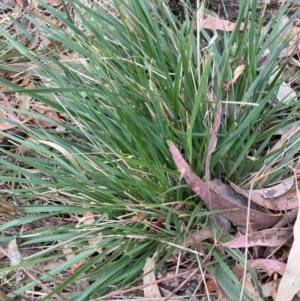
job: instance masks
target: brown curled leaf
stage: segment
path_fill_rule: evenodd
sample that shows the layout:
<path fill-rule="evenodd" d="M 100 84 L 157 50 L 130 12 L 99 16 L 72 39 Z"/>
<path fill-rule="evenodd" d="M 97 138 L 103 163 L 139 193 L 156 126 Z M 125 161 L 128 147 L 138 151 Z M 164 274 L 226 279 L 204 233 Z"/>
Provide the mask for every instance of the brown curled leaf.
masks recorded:
<path fill-rule="evenodd" d="M 171 153 L 174 161 L 181 175 L 190 187 L 205 203 L 208 208 L 212 210 L 226 210 L 226 212 L 220 212 L 221 215 L 235 224 L 239 226 L 245 227 L 247 223 L 247 207 L 242 202 L 241 196 L 234 192 L 229 185 L 224 184 L 218 180 L 210 181 L 209 186 L 209 198 L 206 193 L 206 185 L 195 173 L 194 174 L 173 142 L 167 141 Z M 249 220 L 251 228 L 255 230 L 265 229 L 270 227 L 276 223 L 281 217 L 277 216 L 269 215 L 253 209 L 250 209 L 250 216 Z"/>
<path fill-rule="evenodd" d="M 251 200 L 260 206 L 261 206 L 268 209 L 278 211 L 284 211 L 292 209 L 297 208 L 299 207 L 299 203 L 296 192 L 296 189 L 292 189 L 281 195 L 276 197 L 269 198 L 265 198 L 261 196 L 256 194 L 252 194 L 252 193 L 253 192 L 244 190 L 238 186 L 233 183 L 230 182 L 230 186 L 238 193 L 248 198 L 250 197 Z"/>

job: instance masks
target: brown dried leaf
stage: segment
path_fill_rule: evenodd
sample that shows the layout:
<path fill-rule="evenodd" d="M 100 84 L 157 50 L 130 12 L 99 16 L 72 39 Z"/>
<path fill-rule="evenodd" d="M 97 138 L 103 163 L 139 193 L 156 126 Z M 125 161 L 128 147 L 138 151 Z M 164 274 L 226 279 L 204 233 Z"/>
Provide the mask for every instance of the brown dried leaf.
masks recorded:
<path fill-rule="evenodd" d="M 58 114 L 56 112 L 49 110 L 45 112 L 44 115 L 56 121 L 60 122 L 60 118 Z M 47 128 L 54 127 L 57 125 L 53 123 L 53 122 L 41 119 L 39 119 L 39 125 L 43 127 L 43 128 Z"/>
<path fill-rule="evenodd" d="M 265 198 L 259 195 L 253 194 L 249 192 L 251 191 L 246 191 L 239 187 L 233 183 L 230 182 L 230 186 L 238 193 L 248 198 L 249 198 L 250 195 L 251 200 L 260 206 L 272 210 L 280 211 L 284 211 L 292 209 L 299 207 L 299 204 L 295 189 L 292 189 L 280 196 L 272 198 Z"/>
<path fill-rule="evenodd" d="M 138 213 L 132 216 L 132 220 L 133 222 L 140 221 L 145 217 L 145 214 L 143 213 Z"/>
<path fill-rule="evenodd" d="M 233 85 L 242 73 L 244 72 L 245 68 L 245 66 L 247 65 L 244 64 L 240 65 L 235 69 L 233 79 L 231 80 L 225 80 L 222 86 L 222 89 L 226 91 L 229 91 Z"/>
<path fill-rule="evenodd" d="M 249 260 L 249 262 L 253 269 L 258 270 L 262 270 L 268 273 L 269 276 L 276 272 L 281 275 L 283 274 L 286 268 L 286 264 L 282 262 L 276 260 L 270 259 L 257 259 L 253 260 Z"/>
<path fill-rule="evenodd" d="M 88 260 L 87 259 L 83 259 L 78 262 L 74 264 L 70 267 L 69 272 L 70 274 L 74 274 L 76 271 L 77 270 L 82 266 L 88 262 Z"/>
<path fill-rule="evenodd" d="M 294 180 L 291 176 L 291 178 L 284 180 L 279 184 L 274 186 L 260 189 L 255 189 L 248 192 L 252 195 L 257 195 L 262 197 L 263 198 L 272 198 L 277 197 L 282 195 L 292 188 L 292 187 L 294 183 Z"/>
<path fill-rule="evenodd" d="M 276 143 L 270 150 L 268 153 L 271 153 L 280 148 L 296 133 L 300 130 L 300 127 L 298 126 L 294 126 L 292 127 L 284 130 L 284 131 L 281 136 L 281 137 Z"/>
<path fill-rule="evenodd" d="M 31 75 L 33 74 L 22 74 L 21 83 L 20 81 L 19 86 L 24 87 L 30 88 L 34 88 L 34 84 L 31 81 L 33 76 Z"/>
<path fill-rule="evenodd" d="M 18 94 L 16 98 L 16 100 L 15 100 L 18 105 L 18 109 L 22 110 L 26 110 L 29 111 L 30 105 L 32 98 L 30 95 L 20 94 Z"/>
<path fill-rule="evenodd" d="M 270 205 L 270 209 L 276 210 L 275 208 L 279 208 L 277 210 L 288 210 L 296 208 L 300 207 L 299 206 L 299 201 L 298 201 L 296 189 L 292 189 L 290 190 L 284 194 L 278 197 L 267 199 L 265 200 L 271 201 L 269 202 L 273 204 L 273 209 Z"/>
<path fill-rule="evenodd" d="M 81 276 L 83 277 L 74 281 L 76 285 L 76 290 L 84 290 L 88 288 L 89 287 L 89 283 L 88 282 L 85 278 L 85 272 L 82 272 Z M 63 249 L 62 247 L 62 252 L 64 253 L 67 260 L 69 261 L 73 259 L 75 255 L 74 256 L 74 251 L 72 248 L 68 247 L 64 247 Z M 61 242 L 63 241 L 58 241 Z"/>
<path fill-rule="evenodd" d="M 95 223 L 95 214 L 92 214 L 94 213 L 87 211 L 85 211 L 83 212 L 82 223 L 86 225 L 91 225 Z M 97 235 L 99 236 L 88 239 L 88 241 L 89 245 L 93 247 L 95 246 L 103 240 L 102 236 L 101 235 Z M 103 251 L 101 247 L 99 247 L 95 250 L 100 253 Z"/>
<path fill-rule="evenodd" d="M 293 26 L 289 31 L 289 36 L 292 37 L 289 42 L 289 45 L 281 51 L 278 57 L 279 58 L 287 57 L 293 54 L 299 53 L 299 44 L 300 38 L 299 27 Z"/>
<path fill-rule="evenodd" d="M 196 232 L 189 234 L 180 244 L 179 242 L 179 246 L 185 247 L 189 247 L 192 245 L 196 245 L 200 242 L 207 239 L 212 237 L 213 236 L 209 228 L 207 227 Z M 173 254 L 178 253 L 183 250 L 181 248 L 177 248 L 174 252 Z"/>
<path fill-rule="evenodd" d="M 161 297 L 161 296 L 158 285 L 157 286 L 156 279 L 154 269 L 155 266 L 153 258 L 147 258 L 144 269 L 144 272 L 143 283 L 148 286 L 144 288 L 144 297 L 147 298 L 156 298 Z"/>
<path fill-rule="evenodd" d="M 201 27 L 205 29 L 209 29 L 213 31 L 217 30 L 228 31 L 233 31 L 236 25 L 234 22 L 233 22 L 218 18 L 219 17 L 214 17 L 206 15 L 206 17 L 201 23 Z M 240 30 L 243 30 L 244 26 L 243 22 L 240 27 Z M 193 27 L 193 31 L 197 29 L 196 23 Z"/>
<path fill-rule="evenodd" d="M 171 141 L 167 141 L 171 153 L 174 161 L 181 175 L 194 192 L 205 202 L 207 207 L 212 210 L 225 210 L 228 212 L 222 212 L 221 215 L 235 224 L 239 226 L 245 227 L 247 222 L 247 207 L 242 202 L 242 198 L 232 190 L 230 186 L 224 184 L 218 180 L 211 181 L 209 184 L 209 189 L 210 205 L 209 203 L 205 183 L 195 174 L 191 170 L 189 166 L 185 161 L 180 152 L 177 148 Z M 277 222 L 281 217 L 269 215 L 256 210 L 250 209 L 250 219 L 249 221 L 253 230 L 257 230 L 269 228 Z"/>
<path fill-rule="evenodd" d="M 16 128 L 17 126 L 13 124 L 5 122 L 4 123 L 0 123 L 0 130 L 3 131 L 4 131 Z M 22 120 L 21 124 L 25 124 L 29 121 L 33 119 L 33 117 L 31 117 L 25 120 Z"/>
<path fill-rule="evenodd" d="M 243 204 L 240 196 L 234 192 L 229 185 L 223 184 L 220 180 L 215 180 L 210 182 L 210 194 L 211 198 L 212 210 L 227 210 L 230 212 L 222 212 L 221 215 L 235 224 L 239 226 L 245 227 L 247 223 L 248 211 L 247 207 Z M 276 223 L 281 217 L 266 214 L 262 212 L 252 209 L 250 210 L 249 222 L 253 230 L 267 229 Z"/>
<path fill-rule="evenodd" d="M 255 288 L 251 280 L 250 272 L 249 274 L 248 272 L 245 280 L 244 287 L 244 288 L 248 296 L 254 301 L 263 301 L 263 299 L 259 297 L 259 293 L 258 292 Z"/>
<path fill-rule="evenodd" d="M 223 246 L 231 248 L 245 248 L 246 246 L 246 239 L 248 239 L 247 245 L 248 247 L 259 246 L 265 246 L 274 247 L 279 246 L 282 244 L 292 235 L 293 231 L 292 229 L 287 229 L 285 228 L 281 229 L 271 228 L 273 229 L 268 229 L 256 232 L 253 232 L 246 235 L 241 236 L 223 244 Z"/>
<path fill-rule="evenodd" d="M 294 241 L 291 249 L 289 255 L 285 271 L 282 278 L 280 283 L 275 301 L 287 301 L 292 300 L 294 296 L 300 289 L 300 268 L 299 264 L 300 242 L 300 211 L 299 211 L 294 227 Z M 299 202 L 300 200 L 300 195 L 298 190 L 297 195 Z"/>
<path fill-rule="evenodd" d="M 276 296 L 277 289 L 279 282 L 280 284 L 281 279 L 276 279 L 272 281 L 262 285 L 263 295 L 265 297 L 273 297 L 273 301 L 275 299 L 274 296 Z"/>
<path fill-rule="evenodd" d="M 48 0 L 48 4 L 55 7 L 61 5 L 61 0 Z"/>
<path fill-rule="evenodd" d="M 243 264 L 240 263 L 238 264 L 232 268 L 232 271 L 239 280 L 241 280 L 243 278 L 244 274 L 244 270 L 245 268 Z M 251 288 L 249 292 L 247 289 L 247 294 L 248 296 L 252 296 L 253 300 L 260 300 L 258 294 L 254 293 L 254 295 L 252 295 L 251 290 L 252 292 L 256 292 L 256 291 L 252 285 L 253 289 L 253 291 Z M 250 274 L 247 274 L 246 281 L 245 283 L 247 283 L 248 280 L 250 280 L 248 276 Z M 266 296 L 265 294 L 264 296 Z M 247 287 L 247 284 L 246 285 Z M 264 294 L 264 291 L 263 292 Z M 253 298 L 254 297 L 256 298 Z"/>

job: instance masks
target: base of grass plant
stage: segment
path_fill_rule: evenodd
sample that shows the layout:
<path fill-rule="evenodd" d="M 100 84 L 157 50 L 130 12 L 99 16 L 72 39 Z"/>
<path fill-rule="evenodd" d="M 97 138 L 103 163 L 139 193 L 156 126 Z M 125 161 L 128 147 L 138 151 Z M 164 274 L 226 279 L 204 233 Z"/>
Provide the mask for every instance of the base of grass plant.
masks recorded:
<path fill-rule="evenodd" d="M 4 79 L 0 80 L 16 92 L 28 94 L 60 114 L 61 122 L 55 122 L 65 130 L 59 133 L 41 128 L 30 132 L 30 138 L 23 141 L 15 139 L 29 150 L 26 156 L 4 150 L 9 157 L 1 157 L 1 181 L 18 183 L 18 187 L 13 186 L 5 191 L 24 203 L 17 208 L 25 215 L 0 225 L 0 231 L 12 230 L 11 235 L 17 237 L 21 254 L 23 248 L 39 246 L 39 250 L 27 257 L 17 267 L 7 267 L 1 270 L 7 271 L 60 259 L 61 263 L 37 278 L 51 289 L 41 300 L 45 300 L 56 294 L 77 301 L 94 299 L 116 290 L 134 285 L 142 279 L 146 258 L 154 257 L 159 268 L 172 254 L 174 249 L 188 233 L 206 226 L 210 213 L 179 176 L 165 141 L 170 140 L 177 144 L 193 170 L 201 179 L 204 175 L 204 166 L 217 102 L 222 102 L 225 108 L 218 134 L 216 151 L 212 154 L 210 166 L 211 177 L 246 185 L 249 174 L 257 172 L 268 162 L 285 167 L 296 150 L 291 151 L 281 161 L 277 160 L 278 150 L 270 154 L 264 152 L 276 131 L 291 123 L 298 126 L 298 121 L 292 119 L 293 113 L 300 109 L 298 103 L 282 105 L 266 110 L 268 103 L 282 81 L 278 76 L 270 84 L 267 80 L 274 71 L 278 55 L 288 41 L 278 44 L 278 34 L 286 31 L 289 27 L 280 28 L 284 7 L 267 28 L 262 30 L 262 19 L 257 24 L 251 17 L 249 24 L 241 17 L 247 15 L 246 7 L 237 22 L 237 28 L 231 33 L 221 31 L 213 42 L 210 33 L 201 29 L 199 14 L 180 22 L 161 1 L 114 1 L 98 7 L 91 3 L 85 5 L 80 1 L 75 0 L 70 3 L 76 15 L 76 19 L 40 1 L 41 5 L 63 24 L 64 28 L 51 24 L 50 20 L 39 20 L 35 17 L 27 16 L 39 32 L 72 56 L 69 60 L 63 57 L 59 60 L 38 50 L 32 51 L 16 41 L 6 30 L 2 30 L 6 43 L 6 50 L 14 49 L 23 60 L 24 55 L 35 67 L 27 72 L 43 80 L 35 82 L 36 88 L 24 89 Z M 246 62 L 245 70 L 229 91 L 221 90 L 225 79 L 231 80 L 241 61 Z M 227 262 L 215 246 L 208 243 L 207 249 L 225 270 Z M 257 66 L 263 52 L 267 47 L 271 52 L 266 67 L 258 73 Z M 22 294 L 37 287 L 35 281 L 28 281 L 20 288 L 14 290 L 14 294 Z M 285 170 L 280 169 L 271 174 L 265 184 L 271 184 L 285 175 Z M 196 264 L 203 259 L 194 247 L 186 256 Z M 84 290 L 74 291 L 77 280 L 82 278 L 90 284 Z M 229 236 L 224 236 L 210 223 L 216 239 L 223 241 Z M 243 263 L 243 254 L 229 251 L 230 255 Z M 184 208 L 175 214 L 171 209 L 184 203 Z M 239 288 L 239 283 L 228 267 L 227 272 Z M 26 112 L 36 119 L 43 118 L 34 111 Z M 12 239 L 7 234 L 0 241 L 3 245 Z M 162 217 L 165 221 L 161 228 L 154 227 Z M 278 118 L 289 109 L 287 120 Z M 79 267 L 72 274 L 68 273 L 77 263 Z M 238 30 L 243 20 L 246 24 L 243 31 Z M 17 226 L 27 228 L 20 235 Z M 254 160 L 247 162 L 250 150 Z M 200 31 L 193 31 L 195 21 Z"/>

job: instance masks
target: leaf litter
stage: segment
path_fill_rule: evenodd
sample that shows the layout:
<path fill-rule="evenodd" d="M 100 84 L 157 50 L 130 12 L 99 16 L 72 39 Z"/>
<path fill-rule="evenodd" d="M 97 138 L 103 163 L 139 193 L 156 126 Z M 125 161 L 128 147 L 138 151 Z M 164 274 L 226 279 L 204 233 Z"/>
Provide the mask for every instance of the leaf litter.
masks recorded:
<path fill-rule="evenodd" d="M 219 180 L 214 180 L 209 182 L 209 191 L 206 195 L 206 183 L 201 180 L 195 173 L 194 174 L 186 162 L 178 149 L 171 141 L 167 141 L 171 153 L 182 178 L 184 178 L 187 183 L 190 187 L 206 204 L 210 210 L 221 211 L 220 214 L 233 223 L 238 226 L 246 227 L 248 212 L 246 200 L 237 194 L 230 186 L 223 183 Z M 253 230 L 265 229 L 274 225 L 280 218 L 279 216 L 271 215 L 265 213 L 254 209 L 250 209 L 250 225 Z M 209 197 L 210 203 L 208 200 Z"/>
<path fill-rule="evenodd" d="M 181 176 L 195 193 L 206 203 L 206 206 L 212 210 L 221 211 L 221 215 L 236 225 L 242 226 L 246 226 L 247 216 L 247 210 L 246 203 L 251 195 L 251 200 L 259 200 L 267 201 L 262 196 L 262 192 L 260 191 L 253 195 L 248 191 L 242 189 L 232 183 L 230 184 L 235 188 L 235 192 L 229 185 L 224 184 L 219 180 L 214 180 L 209 182 L 209 190 L 207 195 L 206 193 L 207 185 L 198 176 L 193 173 L 176 146 L 171 141 L 167 141 L 171 154 Z M 268 229 L 280 220 L 280 216 L 265 213 L 254 209 L 250 209 L 250 224 L 252 230 L 256 230 L 265 229 L 262 231 L 249 233 L 246 235 L 226 243 L 222 246 L 233 248 L 244 248 L 246 244 L 246 240 L 248 240 L 248 247 L 256 247 L 260 246 L 271 247 L 279 246 L 285 243 L 288 238 L 292 236 L 292 229 L 278 229 L 274 228 Z M 286 275 L 285 270 L 286 264 L 280 261 L 272 259 L 263 259 L 258 259 L 249 260 L 250 265 L 256 270 L 266 272 L 270 275 L 277 273 Z M 286 200 L 287 194 L 295 196 L 295 191 L 288 190 L 292 186 L 293 180 L 289 179 L 282 183 L 266 191 L 269 193 L 273 189 L 272 195 L 277 196 L 273 199 L 280 198 Z M 300 290 L 300 284 L 290 295 L 291 299 Z M 293 261 L 293 267 L 297 266 Z M 295 254 L 299 254 L 299 249 Z M 288 281 L 292 281 L 289 276 Z M 208 201 L 209 194 L 210 204 Z M 293 273 L 297 274 L 298 270 Z M 287 204 L 283 205 L 287 208 Z M 277 299 L 281 301 L 285 299 Z"/>
<path fill-rule="evenodd" d="M 260 231 L 249 233 L 247 235 L 243 235 L 230 241 L 223 244 L 224 247 L 235 248 L 244 248 L 247 242 L 248 247 L 261 246 L 265 246 L 274 247 L 282 245 L 287 239 L 291 237 L 293 231 L 292 229 L 284 228 L 280 229 L 276 228 L 271 228 L 273 229 L 268 229 Z"/>

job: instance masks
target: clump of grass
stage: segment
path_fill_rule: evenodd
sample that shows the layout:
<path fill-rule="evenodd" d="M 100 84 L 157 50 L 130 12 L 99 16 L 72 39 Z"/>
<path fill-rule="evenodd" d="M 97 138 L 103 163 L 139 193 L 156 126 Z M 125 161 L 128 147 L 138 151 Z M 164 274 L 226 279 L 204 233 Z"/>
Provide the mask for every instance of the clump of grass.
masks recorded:
<path fill-rule="evenodd" d="M 57 51 L 55 56 L 37 50 L 31 51 L 17 41 L 3 28 L 2 33 L 6 39 L 6 48 L 16 50 L 21 60 L 24 56 L 37 67 L 31 72 L 37 79 L 34 89 L 23 89 L 4 79 L 0 80 L 13 91 L 27 94 L 61 114 L 61 123 L 53 121 L 61 131 L 48 130 L 38 127 L 21 127 L 30 137 L 25 140 L 10 135 L 15 142 L 24 144 L 27 150 L 25 156 L 4 149 L 1 159 L 1 181 L 17 183 L 18 187 L 13 186 L 5 192 L 27 203 L 18 207 L 24 215 L 0 226 L 5 236 L 0 240 L 2 244 L 10 240 L 8 228 L 30 225 L 22 234 L 13 233 L 20 239 L 20 247 L 39 245 L 44 247 L 21 262 L 20 267 L 26 267 L 64 257 L 63 248 L 68 247 L 73 257 L 38 278 L 52 287 L 42 301 L 57 293 L 77 301 L 88 300 L 134 283 L 141 279 L 146 258 L 154 256 L 158 267 L 174 252 L 169 243 L 178 244 L 188 232 L 206 224 L 210 214 L 180 178 L 167 147 L 166 140 L 171 140 L 179 147 L 195 173 L 203 178 L 205 161 L 216 104 L 222 102 L 223 112 L 216 150 L 211 156 L 211 176 L 247 187 L 251 175 L 258 173 L 267 164 L 274 166 L 274 170 L 261 185 L 266 185 L 278 181 L 288 173 L 287 164 L 293 164 L 299 133 L 295 134 L 290 142 L 275 152 L 267 153 L 276 131 L 300 123 L 293 118 L 300 105 L 295 101 L 270 105 L 270 100 L 281 84 L 284 64 L 277 68 L 277 56 L 288 42 L 288 38 L 278 41 L 278 35 L 287 32 L 289 23 L 282 28 L 280 23 L 285 11 L 284 7 L 266 28 L 261 27 L 263 22 L 248 16 L 249 8 L 242 6 L 236 29 L 232 33 L 220 31 L 213 41 L 210 32 L 201 28 L 201 8 L 193 16 L 185 7 L 185 19 L 179 21 L 161 1 L 123 1 L 103 2 L 101 6 L 75 0 L 69 3 L 76 13 L 76 19 L 41 2 L 41 5 L 64 24 L 62 28 L 30 16 L 29 20 L 38 26 L 39 33 L 51 40 Z M 245 70 L 229 90 L 223 90 L 225 80 L 232 80 L 234 72 L 241 64 L 245 65 Z M 89 286 L 82 291 L 74 291 L 74 284 L 80 278 L 89 281 Z M 70 267 L 86 258 L 90 259 L 71 275 L 63 275 Z M 261 56 L 267 48 L 271 51 L 265 67 L 258 72 Z M 36 286 L 34 281 L 30 281 L 13 293 L 22 293 Z M 61 49 L 72 53 L 72 60 L 60 59 Z M 83 222 L 85 212 L 91 212 L 94 217 L 92 224 Z M 47 225 L 45 221 L 54 216 L 62 218 L 58 224 Z M 212 256 L 225 268 L 225 262 L 215 249 Z M 154 224 L 161 216 L 167 220 L 159 230 Z M 34 111 L 25 113 L 36 119 L 47 119 Z M 185 208 L 175 214 L 171 209 L 182 202 Z M 275 72 L 279 73 L 270 83 L 267 79 Z M 239 30 L 242 20 L 246 23 L 243 30 Z M 69 222 L 76 215 L 79 222 Z M 8 266 L 3 272 L 14 269 Z M 276 158 L 284 152 L 285 156 Z"/>

